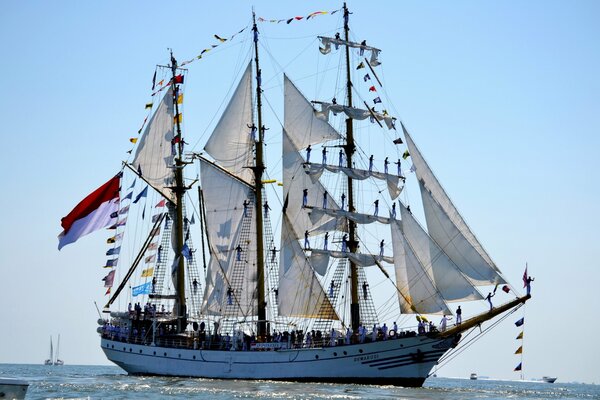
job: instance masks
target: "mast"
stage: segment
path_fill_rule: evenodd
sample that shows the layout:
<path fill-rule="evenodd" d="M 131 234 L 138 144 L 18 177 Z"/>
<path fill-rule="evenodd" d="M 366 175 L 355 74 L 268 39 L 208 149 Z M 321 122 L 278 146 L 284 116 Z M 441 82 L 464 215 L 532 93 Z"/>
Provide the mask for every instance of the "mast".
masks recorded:
<path fill-rule="evenodd" d="M 183 332 L 187 326 L 186 315 L 185 284 L 184 257 L 180 256 L 184 243 L 184 237 L 183 228 L 184 224 L 183 209 L 183 197 L 185 190 L 183 179 L 183 169 L 184 165 L 183 158 L 183 141 L 181 137 L 181 129 L 177 98 L 179 89 L 176 83 L 177 62 L 171 50 L 171 68 L 172 74 L 171 85 L 173 93 L 173 99 L 175 110 L 175 119 L 176 131 L 175 140 L 177 144 L 177 154 L 175 158 L 175 187 L 172 188 L 176 196 L 176 202 L 175 206 L 176 210 L 176 243 L 175 256 L 178 261 L 177 271 L 176 298 L 177 332 Z"/>
<path fill-rule="evenodd" d="M 351 295 L 351 328 L 356 332 L 360 323 L 360 316 L 358 290 L 358 267 L 354 262 L 350 261 Z M 346 154 L 347 166 L 350 170 L 352 167 L 352 156 L 356 148 L 354 143 L 352 118 L 348 117 L 346 120 L 346 142 L 344 149 Z M 352 108 L 352 88 L 350 62 L 350 54 L 349 46 L 345 46 L 346 71 L 347 79 L 347 105 Z M 358 246 L 358 242 L 356 236 L 356 223 L 348 218 L 349 230 L 349 240 L 348 245 L 350 252 L 355 253 Z M 353 179 L 349 176 L 347 177 L 348 195 L 348 211 L 355 212 L 353 190 Z M 345 2 L 343 7 L 344 13 L 344 31 L 346 43 L 349 41 L 349 27 L 348 22 L 350 13 Z"/>
<path fill-rule="evenodd" d="M 266 338 L 266 306 L 265 297 L 264 254 L 263 231 L 263 207 L 262 188 L 263 190 L 262 178 L 264 170 L 263 151 L 264 129 L 262 124 L 261 73 L 259 65 L 258 42 L 258 32 L 254 10 L 253 13 L 253 26 L 256 76 L 257 84 L 256 88 L 257 106 L 258 140 L 255 144 L 256 154 L 255 165 L 253 169 L 255 177 L 255 191 L 256 201 L 255 206 L 256 212 L 257 268 L 257 292 L 258 312 L 257 335 L 260 340 Z"/>

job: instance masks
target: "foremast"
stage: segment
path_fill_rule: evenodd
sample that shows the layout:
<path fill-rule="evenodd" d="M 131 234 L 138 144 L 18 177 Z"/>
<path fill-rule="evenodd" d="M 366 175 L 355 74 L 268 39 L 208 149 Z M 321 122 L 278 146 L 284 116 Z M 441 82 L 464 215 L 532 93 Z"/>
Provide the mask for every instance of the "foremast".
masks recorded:
<path fill-rule="evenodd" d="M 360 323 L 360 309 L 358 293 L 358 267 L 356 263 L 351 260 L 350 265 L 351 291 L 351 323 L 352 329 L 356 332 Z M 352 161 L 352 156 L 355 151 L 356 147 L 354 143 L 352 117 L 346 118 L 346 141 L 344 148 L 346 155 L 347 166 L 350 170 L 353 166 Z M 347 79 L 346 87 L 347 91 L 347 102 L 348 107 L 352 107 L 352 87 L 350 63 L 350 50 L 349 46 L 345 46 L 346 73 Z M 348 245 L 350 253 L 356 253 L 358 246 L 358 242 L 356 236 L 356 223 L 352 220 L 348 218 L 349 230 L 349 238 Z M 353 186 L 353 179 L 347 175 L 348 197 L 348 210 L 355 213 Z M 344 13 L 344 32 L 346 42 L 349 42 L 349 11 L 345 2 L 343 7 Z"/>
<path fill-rule="evenodd" d="M 256 77 L 257 115 L 258 139 L 255 145 L 256 154 L 255 163 L 253 168 L 254 176 L 254 186 L 256 202 L 256 221 L 257 261 L 256 265 L 257 271 L 257 336 L 262 341 L 266 336 L 266 316 L 264 258 L 263 223 L 263 199 L 262 192 L 263 188 L 262 177 L 265 169 L 263 155 L 264 129 L 262 122 L 262 105 L 261 72 L 259 64 L 258 41 L 258 33 L 255 14 L 253 10 L 253 28 Z M 265 205 L 264 209 L 269 209 Z"/>
<path fill-rule="evenodd" d="M 185 287 L 185 265 L 182 251 L 184 244 L 184 232 L 183 199 L 186 189 L 183 178 L 183 170 L 185 163 L 183 160 L 183 141 L 181 135 L 181 127 L 178 103 L 179 88 L 177 84 L 177 62 L 171 51 L 171 64 L 170 66 L 172 74 L 171 85 L 173 93 L 173 102 L 175 109 L 175 120 L 176 132 L 174 142 L 176 143 L 177 153 L 175 159 L 175 186 L 170 189 L 175 193 L 176 201 L 175 207 L 176 213 L 176 221 L 175 228 L 176 242 L 175 255 L 177 262 L 177 281 L 175 287 L 176 296 L 175 309 L 177 317 L 177 329 L 178 333 L 185 331 L 187 324 L 186 316 L 187 312 L 186 308 Z"/>

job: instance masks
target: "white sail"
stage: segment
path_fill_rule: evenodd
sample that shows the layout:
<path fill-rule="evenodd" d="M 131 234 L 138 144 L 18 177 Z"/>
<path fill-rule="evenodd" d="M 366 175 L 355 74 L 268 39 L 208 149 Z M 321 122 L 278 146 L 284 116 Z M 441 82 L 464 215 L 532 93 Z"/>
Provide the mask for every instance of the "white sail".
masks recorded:
<path fill-rule="evenodd" d="M 235 290 L 233 303 L 236 315 L 241 316 L 255 315 L 256 311 L 256 223 L 254 217 L 253 190 L 250 185 L 234 177 L 210 163 L 201 159 L 201 176 L 203 188 L 203 196 L 206 218 L 206 229 L 211 255 L 203 305 L 203 311 L 215 314 L 223 314 L 228 302 L 227 292 L 230 287 Z M 242 282 L 233 282 L 233 276 L 234 268 L 239 268 L 243 264 L 244 271 Z M 244 217 L 244 200 L 248 200 L 247 217 Z M 243 251 L 238 252 L 238 245 Z"/>
<path fill-rule="evenodd" d="M 319 180 L 324 170 L 328 170 L 330 172 L 337 173 L 341 172 L 353 179 L 360 180 L 364 180 L 372 177 L 377 179 L 386 181 L 388 187 L 388 191 L 392 199 L 396 199 L 400 194 L 402 192 L 403 186 L 399 186 L 400 182 L 400 176 L 373 171 L 338 166 L 326 164 L 306 163 L 304 165 L 305 172 L 315 181 Z"/>
<path fill-rule="evenodd" d="M 416 256 L 408 243 L 404 238 L 402 233 L 400 221 L 395 221 L 391 226 L 392 241 L 394 256 L 394 262 L 396 281 L 396 286 L 399 292 L 398 294 L 400 309 L 403 314 L 411 314 L 415 313 L 424 314 L 446 314 L 450 316 L 451 312 L 430 278 L 426 270 Z"/>
<path fill-rule="evenodd" d="M 279 314 L 282 316 L 308 318 L 325 318 L 335 320 L 339 319 L 315 274 L 308 259 L 298 243 L 298 238 L 285 214 L 283 217 L 281 259 L 279 274 L 278 301 Z"/>
<path fill-rule="evenodd" d="M 284 105 L 285 109 L 284 116 L 284 127 L 296 148 L 301 149 L 311 145 L 331 140 L 336 140 L 341 139 L 340 134 L 328 123 L 319 118 L 315 114 L 316 112 L 310 103 L 301 93 L 286 75 L 284 75 Z"/>
<path fill-rule="evenodd" d="M 252 91 L 252 72 L 251 63 L 249 63 L 229 103 L 204 148 L 207 153 L 222 167 L 243 180 L 251 181 L 253 175 L 249 166 L 253 165 L 253 141 L 252 128 L 253 124 Z"/>
<path fill-rule="evenodd" d="M 462 217 L 448 196 L 422 156 L 405 127 L 402 123 L 403 130 L 415 172 L 420 184 L 429 234 L 473 282 L 478 284 L 501 283 L 505 282 L 499 270 L 471 231 Z"/>
<path fill-rule="evenodd" d="M 364 120 L 368 118 L 376 119 L 379 121 L 383 121 L 388 129 L 395 129 L 395 124 L 396 118 L 384 113 L 377 112 L 372 109 L 368 110 L 346 106 L 340 104 L 336 104 L 324 102 L 321 102 L 321 111 L 317 112 L 317 116 L 325 121 L 329 121 L 329 114 L 332 113 L 336 115 L 343 112 L 347 116 L 355 120 Z"/>
<path fill-rule="evenodd" d="M 320 182 L 314 182 L 303 170 L 303 159 L 299 153 L 297 148 L 292 142 L 285 128 L 283 134 L 283 184 L 284 212 L 292 224 L 297 235 L 303 237 L 304 233 L 308 230 L 310 235 L 321 233 L 334 230 L 346 230 L 346 226 L 345 221 L 339 221 L 334 217 L 324 214 L 318 218 L 310 219 L 308 210 L 303 208 L 303 202 L 304 190 L 308 189 L 307 205 L 322 204 L 324 195 L 326 190 Z M 340 209 L 331 195 L 327 194 L 327 202 L 329 207 L 335 210 Z"/>
<path fill-rule="evenodd" d="M 141 172 L 142 177 L 157 190 L 174 203 L 176 200 L 175 196 L 169 188 L 173 186 L 174 182 L 173 163 L 175 153 L 175 149 L 172 143 L 174 136 L 174 116 L 173 93 L 171 89 L 168 89 L 155 112 L 148 123 L 139 141 L 132 164 L 135 169 Z"/>
<path fill-rule="evenodd" d="M 452 261 L 436 244 L 427 234 L 414 218 L 404 205 L 400 203 L 400 207 L 402 222 L 402 229 L 406 240 L 428 273 L 430 278 L 434 283 L 437 289 L 446 301 L 473 300 L 479 300 L 483 298 L 471 283 L 465 278 L 461 272 Z"/>
<path fill-rule="evenodd" d="M 472 246 L 438 203 L 434 199 L 431 192 L 420 182 L 422 200 L 428 227 L 429 234 L 463 273 L 474 285 L 482 285 L 501 284 L 506 283 L 503 277 L 483 259 L 482 255 Z"/>

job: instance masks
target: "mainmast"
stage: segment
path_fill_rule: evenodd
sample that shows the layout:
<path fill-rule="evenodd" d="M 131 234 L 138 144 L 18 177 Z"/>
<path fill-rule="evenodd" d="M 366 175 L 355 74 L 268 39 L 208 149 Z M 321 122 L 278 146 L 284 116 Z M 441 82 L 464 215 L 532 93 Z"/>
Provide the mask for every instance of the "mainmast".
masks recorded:
<path fill-rule="evenodd" d="M 262 178 L 264 170 L 263 152 L 264 128 L 262 123 L 261 72 L 259 65 L 258 42 L 258 32 L 254 10 L 253 13 L 253 24 L 256 78 L 257 114 L 258 136 L 258 140 L 255 144 L 256 154 L 255 165 L 253 168 L 255 180 L 255 196 L 257 247 L 257 292 L 258 312 L 257 335 L 261 341 L 266 337 L 266 313 L 265 290 L 263 227 L 263 202 L 262 191 L 263 187 Z"/>
<path fill-rule="evenodd" d="M 351 323 L 352 329 L 356 332 L 360 323 L 360 316 L 358 290 L 358 267 L 354 262 L 350 261 L 351 295 Z M 352 118 L 348 117 L 346 120 L 346 142 L 344 149 L 346 154 L 347 166 L 350 170 L 353 167 L 352 162 L 352 156 L 356 148 L 354 143 Z M 352 107 L 352 89 L 349 46 L 345 46 L 346 69 L 347 79 L 347 103 L 348 107 Z M 349 230 L 349 238 L 348 245 L 350 252 L 354 253 L 357 251 L 358 243 L 356 236 L 356 223 L 348 218 Z M 349 175 L 347 179 L 348 193 L 348 209 L 351 213 L 355 211 L 353 189 L 353 180 Z M 345 2 L 343 7 L 344 13 L 344 32 L 346 42 L 349 42 L 349 11 Z"/>
<path fill-rule="evenodd" d="M 177 272 L 177 282 L 175 287 L 176 295 L 176 301 L 175 305 L 177 317 L 177 332 L 183 332 L 187 325 L 186 316 L 185 283 L 184 257 L 181 254 L 184 244 L 184 235 L 183 230 L 184 226 L 183 205 L 183 197 L 186 189 L 183 180 L 183 169 L 184 165 L 183 156 L 183 141 L 181 135 L 180 116 L 178 108 L 178 94 L 179 88 L 176 81 L 177 71 L 177 62 L 171 51 L 171 68 L 172 74 L 171 85 L 173 93 L 173 101 L 175 109 L 175 120 L 176 130 L 175 141 L 177 144 L 177 154 L 175 158 L 175 185 L 172 189 L 176 197 L 176 202 L 175 206 L 176 212 L 176 222 L 175 226 L 176 241 L 175 256 L 178 261 Z"/>

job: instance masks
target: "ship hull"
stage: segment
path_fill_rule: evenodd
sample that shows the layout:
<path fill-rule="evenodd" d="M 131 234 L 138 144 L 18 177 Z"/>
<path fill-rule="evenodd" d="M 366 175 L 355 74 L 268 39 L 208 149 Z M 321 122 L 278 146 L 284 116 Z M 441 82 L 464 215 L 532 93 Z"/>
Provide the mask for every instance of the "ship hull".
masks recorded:
<path fill-rule="evenodd" d="M 126 343 L 103 338 L 100 343 L 108 359 L 129 373 L 135 375 L 150 375 L 196 377 L 226 379 L 248 379 L 348 383 L 381 384 L 411 387 L 420 387 L 436 363 L 448 350 L 456 345 L 458 338 L 433 338 L 425 336 L 414 337 L 351 345 L 317 348 L 290 349 L 273 351 L 231 351 L 183 349 Z"/>

